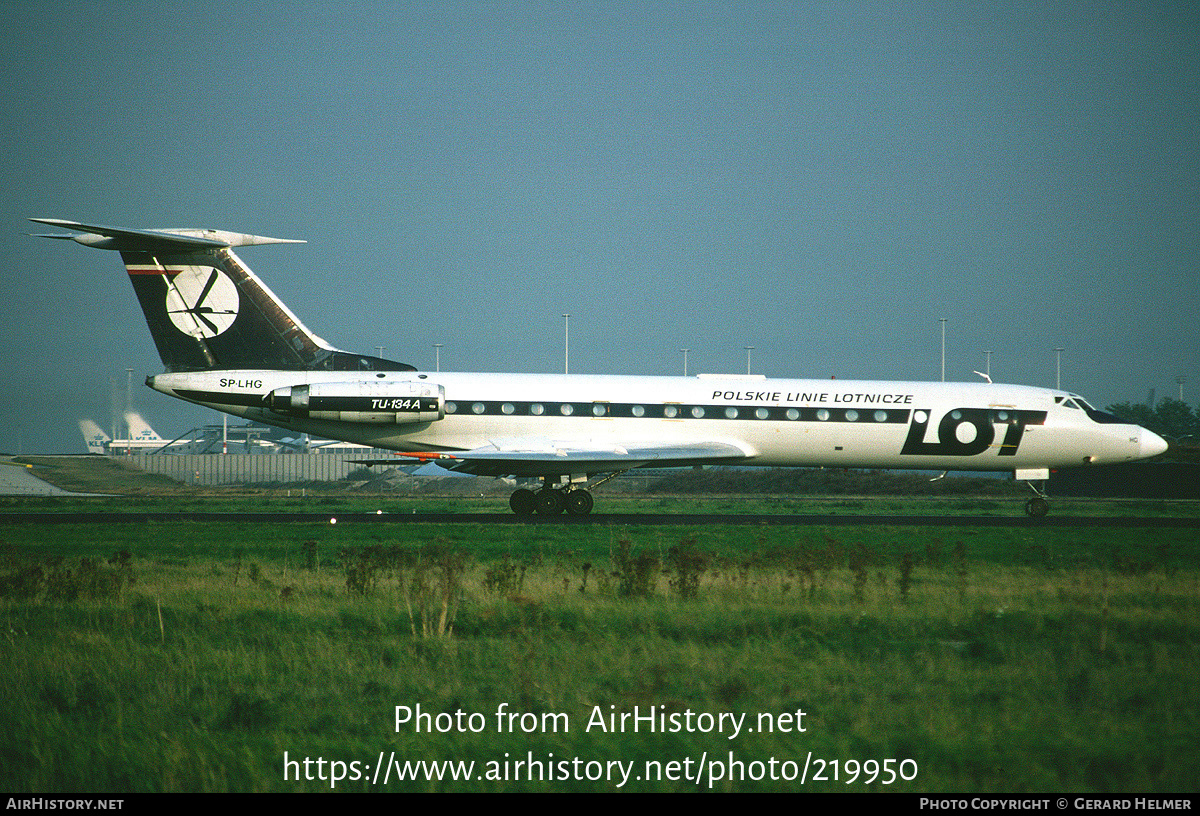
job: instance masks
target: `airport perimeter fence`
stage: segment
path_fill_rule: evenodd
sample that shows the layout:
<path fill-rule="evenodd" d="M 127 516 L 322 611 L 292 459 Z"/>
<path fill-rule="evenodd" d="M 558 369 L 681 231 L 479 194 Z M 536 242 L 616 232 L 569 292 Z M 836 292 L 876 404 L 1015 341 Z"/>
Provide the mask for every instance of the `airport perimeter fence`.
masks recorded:
<path fill-rule="evenodd" d="M 204 486 L 234 484 L 286 483 L 313 481 L 335 481 L 343 479 L 353 471 L 365 467 L 356 461 L 366 459 L 377 459 L 391 454 L 387 451 L 309 455 L 209 454 L 134 454 L 121 458 L 139 469 L 164 476 L 186 484 Z M 405 464 L 398 459 L 397 465 Z M 381 466 L 373 471 L 382 471 Z"/>

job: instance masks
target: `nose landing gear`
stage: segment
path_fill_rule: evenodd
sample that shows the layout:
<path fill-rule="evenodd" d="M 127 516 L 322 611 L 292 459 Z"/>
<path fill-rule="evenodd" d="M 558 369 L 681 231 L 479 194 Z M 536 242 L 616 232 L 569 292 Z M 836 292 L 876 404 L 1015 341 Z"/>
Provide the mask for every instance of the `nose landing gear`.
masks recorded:
<path fill-rule="evenodd" d="M 1032 518 L 1041 518 L 1047 515 L 1049 508 L 1049 504 L 1046 499 L 1039 497 L 1035 497 L 1028 500 L 1025 505 L 1025 512 Z"/>
<path fill-rule="evenodd" d="M 1036 495 L 1025 502 L 1025 512 L 1030 518 L 1039 519 L 1045 517 L 1049 510 L 1049 504 L 1045 491 L 1029 481 L 1029 485 Z"/>

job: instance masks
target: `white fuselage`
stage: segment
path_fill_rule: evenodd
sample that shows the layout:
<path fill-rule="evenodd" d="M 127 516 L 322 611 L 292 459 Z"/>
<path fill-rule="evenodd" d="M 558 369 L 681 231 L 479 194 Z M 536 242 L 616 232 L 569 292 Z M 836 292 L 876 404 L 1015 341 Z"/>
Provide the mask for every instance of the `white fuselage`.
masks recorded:
<path fill-rule="evenodd" d="M 615 447 L 651 443 L 724 443 L 744 450 L 746 465 L 1021 471 L 1122 462 L 1154 455 L 1166 448 L 1161 439 L 1139 426 L 1111 421 L 1097 422 L 1065 391 L 1002 384 L 774 379 L 715 375 L 671 377 L 420 372 L 228 370 L 163 374 L 147 379 L 148 385 L 164 393 L 256 421 L 336 439 L 400 451 L 467 451 L 487 446 L 502 450 L 531 444 Z M 417 422 L 349 421 L 284 414 L 266 407 L 265 397 L 278 389 L 306 385 L 336 389 L 353 385 L 385 388 L 410 384 L 431 387 L 441 401 L 439 420 Z"/>

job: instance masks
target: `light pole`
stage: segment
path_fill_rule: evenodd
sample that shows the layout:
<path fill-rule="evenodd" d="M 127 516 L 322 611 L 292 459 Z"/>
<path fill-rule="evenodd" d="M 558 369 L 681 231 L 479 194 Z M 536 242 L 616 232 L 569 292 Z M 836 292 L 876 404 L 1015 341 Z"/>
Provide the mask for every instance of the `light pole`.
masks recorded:
<path fill-rule="evenodd" d="M 941 381 L 945 382 L 946 378 L 945 373 L 946 335 L 946 325 L 947 319 L 943 318 L 939 320 L 941 327 Z"/>
<path fill-rule="evenodd" d="M 564 319 L 564 374 L 569 374 L 569 320 L 570 314 L 568 313 L 562 315 Z"/>
<path fill-rule="evenodd" d="M 382 358 L 385 347 L 381 346 L 375 346 L 377 353 L 377 357 Z"/>
<path fill-rule="evenodd" d="M 679 350 L 683 353 L 683 376 L 687 377 L 688 373 L 688 352 L 691 350 L 687 348 L 683 348 Z"/>
<path fill-rule="evenodd" d="M 128 415 L 132 410 L 132 388 L 131 384 L 132 380 L 132 368 L 127 368 L 127 396 L 125 412 L 125 416 L 126 438 L 128 439 L 131 435 L 128 419 Z"/>
<path fill-rule="evenodd" d="M 744 347 L 747 353 L 747 375 L 750 375 L 751 371 L 750 352 L 756 348 L 752 346 Z"/>
<path fill-rule="evenodd" d="M 1056 347 L 1054 350 L 1056 355 L 1056 389 L 1061 389 L 1061 354 L 1064 349 L 1060 347 Z"/>
<path fill-rule="evenodd" d="M 990 360 L 992 353 L 991 349 L 984 352 L 985 356 L 985 373 L 990 383 Z"/>
<path fill-rule="evenodd" d="M 443 345 L 444 344 L 438 343 L 433 344 L 435 351 L 435 371 L 440 372 L 440 350 Z"/>

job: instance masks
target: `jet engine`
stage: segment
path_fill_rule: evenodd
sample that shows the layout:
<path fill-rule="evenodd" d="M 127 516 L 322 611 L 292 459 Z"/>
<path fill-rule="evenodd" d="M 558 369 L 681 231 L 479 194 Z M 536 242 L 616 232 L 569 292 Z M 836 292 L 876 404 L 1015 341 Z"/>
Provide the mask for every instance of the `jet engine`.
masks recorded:
<path fill-rule="evenodd" d="M 392 382 L 368 381 L 346 382 L 320 383 L 289 386 L 275 389 L 266 396 L 265 403 L 271 411 L 284 415 L 316 419 L 377 424 L 430 422 L 442 419 L 445 414 L 444 388 L 437 384 L 410 381 Z"/>

